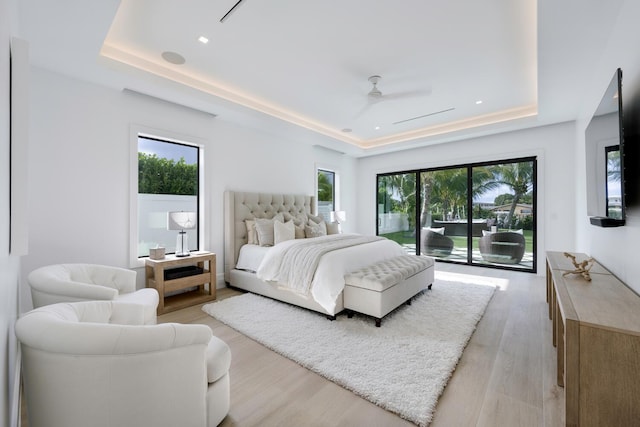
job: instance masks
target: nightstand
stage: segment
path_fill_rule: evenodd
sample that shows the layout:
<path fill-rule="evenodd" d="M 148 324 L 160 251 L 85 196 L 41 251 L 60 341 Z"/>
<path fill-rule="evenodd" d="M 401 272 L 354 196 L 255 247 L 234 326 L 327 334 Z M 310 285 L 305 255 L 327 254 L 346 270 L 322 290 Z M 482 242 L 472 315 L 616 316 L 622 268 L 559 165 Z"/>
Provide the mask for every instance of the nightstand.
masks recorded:
<path fill-rule="evenodd" d="M 173 255 L 167 255 L 164 259 L 154 260 L 147 258 L 145 262 L 146 278 L 146 287 L 155 288 L 159 294 L 159 302 L 157 310 L 158 315 L 216 299 L 216 254 L 209 252 L 191 252 L 191 256 L 183 257 L 177 257 Z M 165 294 L 185 289 L 194 287 L 195 289 L 181 293 L 165 296 Z M 180 272 L 184 276 L 175 278 L 169 278 L 173 272 Z M 195 267 L 189 271 L 188 266 Z M 204 285 L 208 283 L 208 290 Z"/>

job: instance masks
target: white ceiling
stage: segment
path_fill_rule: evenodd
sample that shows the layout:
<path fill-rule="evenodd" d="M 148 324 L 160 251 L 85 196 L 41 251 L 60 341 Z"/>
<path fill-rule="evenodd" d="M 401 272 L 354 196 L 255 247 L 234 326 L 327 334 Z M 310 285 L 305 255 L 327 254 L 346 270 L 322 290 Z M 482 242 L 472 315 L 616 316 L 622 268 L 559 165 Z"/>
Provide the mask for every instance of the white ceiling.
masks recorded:
<path fill-rule="evenodd" d="M 351 0 L 343 1 L 244 0 L 223 23 L 219 20 L 238 0 L 102 0 L 98 3 L 79 0 L 20 0 L 19 34 L 29 42 L 32 64 L 119 89 L 126 88 L 216 114 L 221 118 L 271 130 L 305 129 L 331 138 L 322 138 L 326 146 L 358 156 L 574 119 L 580 114 L 581 94 L 589 79 L 589 65 L 606 44 L 606 32 L 617 15 L 610 2 L 607 8 L 595 1 L 511 0 L 460 0 L 452 2 L 416 0 L 390 1 Z M 369 102 L 370 75 L 382 76 L 377 88 L 384 94 L 378 102 Z M 187 61 L 181 65 L 170 64 L 161 57 L 164 51 L 180 53 Z M 197 41 L 200 35 L 209 38 L 207 45 Z M 623 0 L 612 0 L 614 7 Z"/>

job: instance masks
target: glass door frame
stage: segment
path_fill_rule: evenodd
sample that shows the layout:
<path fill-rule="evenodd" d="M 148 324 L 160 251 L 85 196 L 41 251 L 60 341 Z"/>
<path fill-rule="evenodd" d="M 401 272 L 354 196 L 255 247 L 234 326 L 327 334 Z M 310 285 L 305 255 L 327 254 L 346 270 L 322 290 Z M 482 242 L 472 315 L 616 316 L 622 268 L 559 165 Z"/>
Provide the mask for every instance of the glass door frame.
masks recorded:
<path fill-rule="evenodd" d="M 415 196 L 416 200 L 414 212 L 415 224 L 415 254 L 419 256 L 421 252 L 420 241 L 421 226 L 420 221 L 420 211 L 422 204 L 422 173 L 463 168 L 467 168 L 467 200 L 466 204 L 467 212 L 467 260 L 463 263 L 458 261 L 435 258 L 439 262 L 451 263 L 482 267 L 533 273 L 537 273 L 537 157 L 532 157 L 513 158 L 490 161 L 447 166 L 382 173 L 376 175 L 376 222 L 376 235 L 379 235 L 378 207 L 379 181 L 381 177 L 404 174 L 415 174 Z M 523 162 L 532 162 L 532 210 L 531 215 L 533 216 L 532 227 L 532 268 L 513 267 L 502 264 L 481 263 L 473 261 L 473 223 L 472 219 L 473 205 L 473 168 Z"/>

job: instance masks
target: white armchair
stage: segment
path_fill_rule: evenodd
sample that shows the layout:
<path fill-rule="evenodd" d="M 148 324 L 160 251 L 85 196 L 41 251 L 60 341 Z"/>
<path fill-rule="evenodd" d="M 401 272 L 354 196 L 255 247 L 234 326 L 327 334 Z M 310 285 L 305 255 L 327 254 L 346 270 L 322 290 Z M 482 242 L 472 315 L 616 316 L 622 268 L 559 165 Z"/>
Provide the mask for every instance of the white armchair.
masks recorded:
<path fill-rule="evenodd" d="M 231 359 L 230 349 L 223 341 L 213 336 L 210 328 L 204 325 L 180 324 L 138 325 L 145 315 L 139 304 L 105 301 L 48 304 L 25 314 L 16 321 L 15 330 L 22 347 L 23 378 L 29 425 L 33 427 L 63 427 L 216 426 L 226 417 L 230 404 L 229 370 Z"/>
<path fill-rule="evenodd" d="M 58 264 L 41 267 L 31 272 L 28 277 L 34 308 L 61 302 L 70 302 L 94 300 L 116 300 L 141 304 L 145 306 L 145 324 L 155 324 L 157 317 L 156 313 L 159 299 L 156 289 L 147 288 L 136 290 L 136 271 L 116 267 L 92 264 Z"/>

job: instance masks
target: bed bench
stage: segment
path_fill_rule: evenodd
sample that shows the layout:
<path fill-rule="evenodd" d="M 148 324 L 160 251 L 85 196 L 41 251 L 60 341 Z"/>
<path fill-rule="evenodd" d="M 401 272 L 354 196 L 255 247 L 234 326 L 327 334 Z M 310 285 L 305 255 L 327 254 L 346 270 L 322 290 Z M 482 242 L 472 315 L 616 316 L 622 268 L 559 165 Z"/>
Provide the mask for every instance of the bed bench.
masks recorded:
<path fill-rule="evenodd" d="M 345 286 L 343 296 L 343 303 L 349 317 L 353 317 L 353 311 L 371 316 L 376 319 L 376 326 L 380 327 L 382 318 L 405 302 L 411 304 L 411 298 L 423 290 L 431 287 L 434 280 L 434 258 L 419 256 L 403 255 L 379 262 L 349 273 L 345 275 Z"/>

